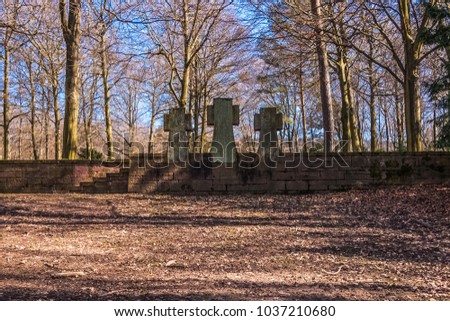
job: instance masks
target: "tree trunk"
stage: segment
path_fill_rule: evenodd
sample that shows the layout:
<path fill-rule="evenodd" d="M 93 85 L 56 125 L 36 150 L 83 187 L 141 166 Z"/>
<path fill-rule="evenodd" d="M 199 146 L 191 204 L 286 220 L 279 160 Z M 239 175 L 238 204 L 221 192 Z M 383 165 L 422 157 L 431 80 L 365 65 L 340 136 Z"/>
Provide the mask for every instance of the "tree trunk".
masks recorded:
<path fill-rule="evenodd" d="M 19 119 L 19 124 L 18 141 L 18 160 L 21 160 L 22 158 L 22 123 L 23 121 L 21 116 Z"/>
<path fill-rule="evenodd" d="M 383 102 L 383 106 L 385 125 L 386 144 L 386 152 L 390 151 L 389 150 L 389 141 L 390 143 L 389 134 L 389 113 L 386 101 L 386 99 L 384 96 Z"/>
<path fill-rule="evenodd" d="M 92 159 L 91 132 L 91 127 L 89 118 L 88 114 L 87 116 L 85 111 L 84 114 L 84 121 L 85 141 L 86 157 L 90 160 Z"/>
<path fill-rule="evenodd" d="M 305 153 L 307 150 L 308 141 L 307 134 L 306 120 L 305 111 L 305 105 L 304 92 L 303 75 L 303 71 L 301 67 L 300 68 L 299 79 L 300 101 L 301 113 L 302 127 L 303 143 L 303 147 L 302 149 Z"/>
<path fill-rule="evenodd" d="M 149 140 L 152 144 L 153 143 L 154 129 L 155 120 L 156 116 L 153 110 L 152 109 L 152 113 L 150 121 L 150 125 L 149 128 L 150 126 Z"/>
<path fill-rule="evenodd" d="M 447 119 L 449 123 L 450 121 L 450 89 L 447 94 L 447 113 L 448 111 Z M 446 46 L 445 49 L 447 57 L 447 60 L 449 64 L 450 62 L 450 46 Z M 445 121 L 445 111 L 446 113 L 445 109 L 443 112 L 444 119 Z M 449 73 L 448 69 L 447 72 L 448 73 Z"/>
<path fill-rule="evenodd" d="M 31 103 L 30 107 L 31 111 L 31 121 L 30 119 L 31 127 L 31 137 L 33 154 L 34 160 L 39 160 L 39 156 L 37 147 L 36 136 L 36 106 L 34 89 L 32 89 L 31 92 Z M 34 86 L 31 81 L 31 86 Z"/>
<path fill-rule="evenodd" d="M 402 109 L 401 102 L 399 98 L 398 87 L 398 82 L 395 82 L 395 102 L 396 110 L 397 140 L 398 148 L 396 149 L 400 150 L 403 149 L 404 142 L 403 131 L 404 131 L 403 124 L 403 114 Z"/>
<path fill-rule="evenodd" d="M 414 152 L 422 151 L 421 130 L 421 108 L 420 99 L 419 76 L 419 70 L 420 56 L 423 45 L 423 39 L 418 38 L 414 39 L 411 23 L 410 14 L 410 10 L 411 0 L 398 0 L 400 11 L 401 24 L 404 47 L 405 59 L 404 74 L 404 94 L 407 140 L 407 151 Z M 427 23 L 423 23 L 424 28 Z M 427 20 L 427 17 L 422 18 Z"/>
<path fill-rule="evenodd" d="M 193 99 L 193 121 L 194 125 L 193 132 L 193 150 L 195 153 L 195 148 L 199 146 L 200 142 L 199 137 L 199 124 L 201 104 L 201 97 L 200 78 L 197 60 L 196 59 L 194 67 L 194 78 L 193 89 L 191 94 Z"/>
<path fill-rule="evenodd" d="M 203 95 L 202 105 L 203 103 L 202 110 L 202 121 L 200 139 L 201 143 L 201 153 L 205 153 L 207 152 L 206 147 L 206 137 L 207 117 L 207 98 L 208 94 L 207 91 L 207 87 L 205 86 L 202 91 L 203 91 L 202 97 Z"/>
<path fill-rule="evenodd" d="M 404 94 L 407 135 L 407 149 L 411 152 L 417 152 L 422 151 L 421 130 L 421 111 L 420 92 L 417 63 L 413 57 L 406 58 L 405 71 L 405 83 Z M 411 56 L 411 54 L 407 52 L 406 57 Z"/>
<path fill-rule="evenodd" d="M 352 138 L 350 128 L 349 111 L 350 103 L 350 99 L 349 95 L 348 88 L 345 63 L 343 59 L 342 48 L 338 49 L 339 53 L 339 59 L 336 64 L 339 81 L 341 96 L 341 124 L 342 138 L 344 145 L 343 152 L 352 152 Z"/>
<path fill-rule="evenodd" d="M 191 49 L 192 51 L 191 45 L 189 41 L 189 12 L 188 14 L 189 6 L 188 1 L 184 0 L 183 3 L 183 29 L 184 51 L 184 60 L 183 73 L 181 81 L 181 95 L 179 101 L 179 107 L 186 110 L 189 93 L 190 69 Z"/>
<path fill-rule="evenodd" d="M 26 63 L 28 69 L 30 88 L 30 93 L 31 99 L 30 104 L 31 120 L 30 118 L 31 130 L 31 134 L 32 148 L 34 160 L 38 160 L 39 156 L 37 148 L 36 135 L 36 95 L 34 79 L 33 72 L 33 67 L 31 62 L 30 61 Z"/>
<path fill-rule="evenodd" d="M 377 140 L 376 120 L 375 99 L 375 87 L 376 87 L 374 75 L 374 70 L 373 61 L 369 60 L 368 64 L 369 80 L 369 99 L 370 121 L 370 126 L 371 148 L 371 152 L 376 152 L 378 143 Z M 373 55 L 373 44 L 369 42 L 369 48 L 371 58 Z"/>
<path fill-rule="evenodd" d="M 110 88 L 108 82 L 108 74 L 109 74 L 107 65 L 106 52 L 106 27 L 101 36 L 101 58 L 102 78 L 103 86 L 104 102 L 105 124 L 106 129 L 107 149 L 107 156 L 109 160 L 113 159 L 114 155 L 113 145 L 112 126 L 110 112 Z"/>
<path fill-rule="evenodd" d="M 320 0 L 311 0 L 311 4 L 312 12 L 316 20 L 315 33 L 316 31 L 316 50 L 318 59 L 320 83 L 321 101 L 323 116 L 324 139 L 325 149 L 326 152 L 330 152 L 333 150 L 334 130 L 334 124 L 331 93 L 330 82 L 330 78 L 328 70 L 328 60 L 326 46 L 323 34 L 323 24 L 320 7 L 321 5 Z"/>
<path fill-rule="evenodd" d="M 436 104 L 437 103 L 433 104 L 433 145 L 433 150 L 436 150 L 437 134 L 437 123 L 436 125 L 437 119 L 436 111 L 437 107 Z"/>
<path fill-rule="evenodd" d="M 80 32 L 81 15 L 80 11 L 81 7 L 81 0 L 69 0 L 68 20 L 66 17 L 66 4 L 65 0 L 59 0 L 59 7 L 61 22 L 64 38 L 66 45 L 66 69 L 65 92 L 65 111 L 63 137 L 63 153 L 62 157 L 65 159 L 77 159 L 77 153 L 78 115 L 79 109 L 79 89 L 80 85 L 79 74 L 79 50 L 81 31 Z"/>
<path fill-rule="evenodd" d="M 95 89 L 95 85 L 96 79 L 86 96 L 85 88 L 81 86 L 82 104 L 83 108 L 81 109 L 84 128 L 85 142 L 85 146 L 86 152 L 85 156 L 90 160 L 92 159 L 92 149 L 93 151 L 92 142 L 92 122 L 94 110 Z"/>
<path fill-rule="evenodd" d="M 49 128 L 49 117 L 50 103 L 48 99 L 47 98 L 46 110 L 45 108 L 44 119 L 44 125 L 45 145 L 45 159 L 48 160 L 49 158 L 49 143 L 50 139 Z M 41 105 L 44 106 L 44 103 Z"/>
<path fill-rule="evenodd" d="M 60 131 L 61 117 L 59 109 L 58 92 L 58 79 L 57 75 L 53 75 L 52 86 L 53 107 L 54 119 L 54 136 L 55 134 L 54 141 L 54 154 L 55 160 L 59 160 L 60 154 Z"/>
<path fill-rule="evenodd" d="M 359 133 L 358 128 L 359 127 L 358 123 L 358 119 L 357 115 L 356 110 L 354 107 L 353 98 L 353 92 L 351 84 L 351 81 L 350 70 L 348 69 L 348 79 L 346 83 L 347 85 L 347 89 L 346 89 L 350 104 L 349 107 L 349 122 L 351 135 L 352 149 L 355 152 L 359 152 L 361 149 L 361 145 Z M 347 63 L 347 68 L 348 68 L 348 64 Z"/>
<path fill-rule="evenodd" d="M 9 51 L 8 44 L 5 40 L 4 57 L 4 77 L 3 84 L 4 88 L 3 101 L 3 160 L 8 160 L 10 157 L 10 135 L 9 130 L 10 120 L 9 89 Z"/>

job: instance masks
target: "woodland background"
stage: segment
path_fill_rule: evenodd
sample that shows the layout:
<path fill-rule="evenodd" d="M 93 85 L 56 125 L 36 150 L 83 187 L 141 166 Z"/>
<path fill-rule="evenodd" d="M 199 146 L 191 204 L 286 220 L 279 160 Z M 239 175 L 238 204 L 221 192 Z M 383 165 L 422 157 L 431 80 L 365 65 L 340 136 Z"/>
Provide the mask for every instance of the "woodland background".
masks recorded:
<path fill-rule="evenodd" d="M 128 150 L 134 142 L 146 146 L 149 141 L 156 143 L 168 140 L 162 129 L 162 117 L 168 108 L 184 108 L 193 115 L 192 149 L 205 151 L 211 139 L 212 128 L 206 126 L 206 108 L 215 97 L 230 97 L 241 106 L 241 121 L 235 132 L 238 142 L 257 141 L 257 135 L 253 128 L 253 116 L 260 107 L 275 106 L 284 114 L 284 124 L 278 139 L 287 151 L 300 151 L 307 148 L 322 150 L 324 145 L 347 151 L 414 151 L 447 149 L 450 144 L 449 62 L 450 54 L 450 10 L 448 1 L 415 1 L 411 0 L 326 2 L 317 0 L 260 1 L 190 0 L 109 1 L 105 0 L 1 0 L 0 5 L 0 42 L 2 105 L 0 158 L 7 159 L 113 158 L 115 147 L 125 144 Z M 253 144 L 241 146 L 252 149 Z"/>

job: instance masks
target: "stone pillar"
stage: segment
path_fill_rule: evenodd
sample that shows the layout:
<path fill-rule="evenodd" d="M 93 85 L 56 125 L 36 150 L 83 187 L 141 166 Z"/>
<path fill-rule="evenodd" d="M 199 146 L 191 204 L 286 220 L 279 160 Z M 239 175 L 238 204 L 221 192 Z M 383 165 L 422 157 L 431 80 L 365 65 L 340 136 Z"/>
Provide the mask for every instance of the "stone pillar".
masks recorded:
<path fill-rule="evenodd" d="M 229 166 L 235 163 L 237 159 L 236 148 L 233 130 L 233 125 L 239 125 L 239 105 L 232 105 L 232 99 L 218 98 L 213 100 L 213 106 L 209 106 L 207 110 L 207 124 L 214 126 L 213 143 L 212 141 L 211 152 L 214 162 L 220 162 Z"/>
<path fill-rule="evenodd" d="M 259 154 L 263 157 L 269 157 L 272 159 L 273 157 L 278 155 L 278 147 L 277 130 L 282 130 L 283 123 L 282 114 L 277 112 L 277 109 L 274 107 L 269 107 L 267 108 L 261 108 L 259 114 L 255 114 L 254 121 L 254 128 L 256 131 L 260 131 L 259 146 Z"/>
<path fill-rule="evenodd" d="M 188 131 L 192 131 L 191 115 L 184 112 L 184 109 L 176 108 L 170 109 L 168 114 L 164 114 L 164 131 L 169 132 L 168 159 L 176 163 L 179 162 L 184 162 L 188 160 Z"/>

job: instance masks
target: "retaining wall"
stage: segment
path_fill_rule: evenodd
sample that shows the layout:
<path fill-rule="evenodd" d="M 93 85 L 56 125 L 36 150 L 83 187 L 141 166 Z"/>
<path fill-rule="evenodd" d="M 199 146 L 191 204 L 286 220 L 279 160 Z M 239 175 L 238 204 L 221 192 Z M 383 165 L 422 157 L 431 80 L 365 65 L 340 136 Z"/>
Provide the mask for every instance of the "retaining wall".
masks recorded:
<path fill-rule="evenodd" d="M 99 177 L 103 177 L 108 173 L 119 172 L 119 167 L 114 163 L 104 164 L 100 161 L 71 161 L 63 160 L 61 161 L 0 161 L 0 193 L 43 193 L 67 191 L 76 191 L 82 182 L 91 182 Z"/>
<path fill-rule="evenodd" d="M 128 191 L 138 193 L 169 192 L 256 192 L 291 193 L 328 190 L 342 190 L 356 188 L 366 188 L 383 185 L 420 184 L 429 184 L 433 183 L 442 184 L 450 183 L 450 153 L 410 153 L 406 154 L 394 153 L 354 153 L 350 154 L 305 154 L 287 154 L 272 161 L 263 161 L 255 154 L 240 154 L 238 165 L 228 168 L 210 162 L 211 155 L 205 154 L 202 158 L 191 156 L 188 164 L 176 165 L 168 165 L 164 158 L 157 158 L 145 159 L 145 155 L 132 159 L 128 180 Z"/>
<path fill-rule="evenodd" d="M 231 167 L 211 162 L 212 158 L 210 154 L 198 155 L 191 155 L 188 164 L 168 164 L 167 157 L 140 155 L 131 159 L 129 163 L 104 163 L 97 161 L 0 161 L 0 193 L 15 193 L 28 192 L 33 193 L 62 192 L 111 193 L 144 193 L 167 192 L 181 193 L 216 192 L 297 193 L 312 191 L 341 190 L 389 185 L 438 184 L 450 184 L 450 153 L 385 153 L 319 154 L 288 154 L 278 157 L 272 161 L 260 159 L 257 154 L 238 154 L 238 163 Z"/>

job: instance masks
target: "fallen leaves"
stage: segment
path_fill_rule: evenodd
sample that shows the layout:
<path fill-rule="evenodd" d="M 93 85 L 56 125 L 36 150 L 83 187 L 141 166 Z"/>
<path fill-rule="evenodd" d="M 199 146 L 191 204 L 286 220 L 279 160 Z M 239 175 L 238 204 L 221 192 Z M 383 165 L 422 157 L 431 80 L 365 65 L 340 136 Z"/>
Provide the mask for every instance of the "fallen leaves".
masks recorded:
<path fill-rule="evenodd" d="M 428 186 L 299 195 L 215 195 L 205 196 L 135 195 L 0 195 L 0 226 L 2 238 L 0 242 L 1 299 L 116 299 L 120 300 L 147 299 L 259 300 L 338 299 L 366 300 L 383 299 L 450 300 L 449 241 L 448 231 L 450 227 L 448 186 Z M 113 210 L 121 215 L 110 215 Z"/>
<path fill-rule="evenodd" d="M 171 260 L 169 261 L 164 265 L 167 267 L 175 267 L 177 265 L 175 260 Z"/>
<path fill-rule="evenodd" d="M 70 271 L 68 272 L 62 272 L 53 274 L 54 277 L 80 277 L 88 275 L 85 272 L 81 271 Z"/>

